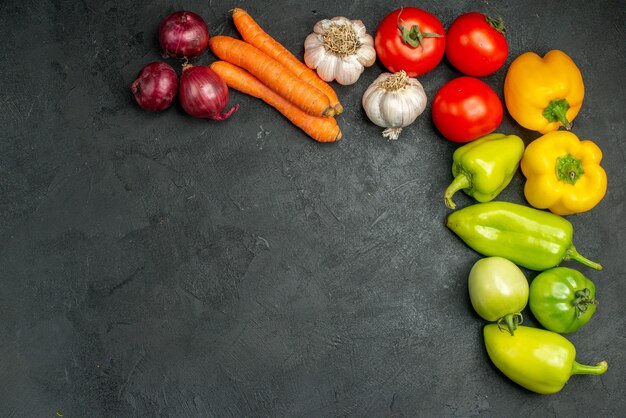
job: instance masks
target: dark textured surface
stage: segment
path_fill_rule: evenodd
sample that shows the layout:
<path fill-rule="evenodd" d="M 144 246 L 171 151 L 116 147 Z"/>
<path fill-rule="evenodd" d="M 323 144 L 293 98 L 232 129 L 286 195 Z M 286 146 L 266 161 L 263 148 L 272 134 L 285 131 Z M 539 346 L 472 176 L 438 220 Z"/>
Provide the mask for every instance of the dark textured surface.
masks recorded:
<path fill-rule="evenodd" d="M 190 9 L 206 18 L 211 34 L 236 34 L 227 11 L 238 5 L 246 8 L 268 32 L 301 57 L 303 40 L 318 20 L 340 15 L 363 20 L 372 35 L 382 17 L 402 3 L 381 1 L 249 2 L 9 1 L 0 2 L 0 71 L 2 75 L 0 111 L 0 415 L 12 417 L 64 417 L 190 416 L 620 416 L 625 412 L 625 208 L 624 43 L 625 1 L 525 2 L 424 2 L 419 5 L 437 15 L 446 28 L 459 13 L 474 10 L 503 16 L 509 26 L 510 60 L 525 51 L 565 50 L 582 69 L 587 95 L 573 132 L 601 145 L 610 186 L 605 199 L 591 212 L 569 217 L 575 228 L 575 242 L 581 253 L 604 264 L 602 273 L 580 268 L 597 283 L 600 306 L 591 323 L 568 338 L 576 345 L 580 362 L 609 361 L 609 370 L 603 377 L 575 376 L 559 395 L 537 396 L 511 383 L 489 363 L 482 342 L 481 321 L 469 304 L 466 281 L 468 270 L 479 257 L 443 226 L 448 213 L 440 197 L 450 178 L 450 159 L 456 145 L 442 139 L 433 129 L 429 110 L 394 143 L 384 140 L 362 112 L 359 99 L 370 82 L 384 69 L 378 64 L 366 71 L 356 85 L 336 88 L 347 111 L 338 119 L 345 139 L 335 145 L 316 144 L 265 104 L 233 91 L 230 102 L 240 102 L 240 110 L 226 123 L 191 119 L 177 106 L 159 115 L 142 112 L 135 104 L 128 87 L 143 65 L 160 57 L 155 32 L 162 17 L 175 10 Z M 430 99 L 444 82 L 458 75 L 445 61 L 438 68 L 420 78 Z M 520 172 L 499 199 L 523 203 L 523 178 Z M 499 131 L 519 134 L 528 142 L 537 136 L 506 117 Z M 501 95 L 505 69 L 484 79 Z M 455 200 L 464 207 L 472 201 L 460 193 Z M 215 58 L 208 52 L 198 62 L 208 64 Z M 526 311 L 527 324 L 537 324 Z"/>

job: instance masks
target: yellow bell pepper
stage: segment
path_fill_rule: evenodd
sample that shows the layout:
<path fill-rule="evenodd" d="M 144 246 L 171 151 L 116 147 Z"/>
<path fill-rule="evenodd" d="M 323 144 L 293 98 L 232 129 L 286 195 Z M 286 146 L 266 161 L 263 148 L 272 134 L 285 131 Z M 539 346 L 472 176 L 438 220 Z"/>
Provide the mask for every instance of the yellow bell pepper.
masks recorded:
<path fill-rule="evenodd" d="M 579 69 L 570 57 L 560 50 L 551 50 L 543 58 L 532 52 L 523 53 L 512 62 L 505 77 L 504 90 L 505 103 L 509 113 L 521 126 L 544 134 L 556 130 L 562 125 L 569 131 L 572 122 L 579 112 L 584 98 L 584 85 L 582 76 Z"/>
<path fill-rule="evenodd" d="M 607 176 L 605 171 L 600 165 L 602 153 L 599 147 L 593 142 L 589 140 L 580 141 L 576 135 L 570 132 L 561 130 L 548 133 L 534 140 L 527 146 L 520 164 L 523 173 L 527 180 L 524 187 L 524 193 L 529 204 L 538 209 L 548 209 L 552 212 L 559 215 L 568 215 L 588 211 L 597 205 L 605 195 L 607 188 Z"/>

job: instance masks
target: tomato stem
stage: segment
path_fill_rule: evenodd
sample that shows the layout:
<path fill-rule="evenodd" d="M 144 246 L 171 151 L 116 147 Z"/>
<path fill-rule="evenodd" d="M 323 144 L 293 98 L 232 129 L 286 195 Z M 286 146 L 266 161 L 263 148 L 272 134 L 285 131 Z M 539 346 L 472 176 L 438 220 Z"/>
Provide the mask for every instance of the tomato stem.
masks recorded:
<path fill-rule="evenodd" d="M 514 332 L 517 328 L 517 326 L 523 323 L 523 318 L 522 313 L 516 313 L 508 314 L 498 320 L 497 325 L 501 331 L 504 327 L 513 337 Z"/>
<path fill-rule="evenodd" d="M 398 27 L 401 32 L 401 36 L 404 43 L 416 48 L 420 45 L 423 49 L 423 39 L 429 37 L 442 37 L 442 35 L 435 33 L 426 32 L 422 32 L 417 24 L 413 25 L 409 30 L 405 27 L 403 19 L 398 22 Z"/>
<path fill-rule="evenodd" d="M 485 19 L 490 26 L 498 32 L 505 36 L 506 32 L 506 27 L 505 27 L 503 19 L 501 17 L 497 18 L 498 19 L 489 16 L 485 16 Z"/>
<path fill-rule="evenodd" d="M 580 319 L 587 310 L 589 305 L 593 305 L 597 304 L 597 299 L 590 297 L 591 291 L 587 288 L 575 291 L 575 299 L 573 299 L 571 303 L 575 308 L 576 318 Z"/>

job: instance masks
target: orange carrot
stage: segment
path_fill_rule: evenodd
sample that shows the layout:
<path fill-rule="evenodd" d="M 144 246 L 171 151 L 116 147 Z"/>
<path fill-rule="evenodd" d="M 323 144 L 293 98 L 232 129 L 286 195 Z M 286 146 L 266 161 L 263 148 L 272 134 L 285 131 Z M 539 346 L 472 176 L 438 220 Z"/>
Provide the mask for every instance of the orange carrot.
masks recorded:
<path fill-rule="evenodd" d="M 214 54 L 223 60 L 247 70 L 267 86 L 309 114 L 316 116 L 334 116 L 334 110 L 330 105 L 330 101 L 326 95 L 294 75 L 281 64 L 255 47 L 243 41 L 227 36 L 215 36 L 210 38 L 209 45 Z"/>
<path fill-rule="evenodd" d="M 331 86 L 324 81 L 311 69 L 293 55 L 290 51 L 264 31 L 252 17 L 244 10 L 240 8 L 235 8 L 232 12 L 233 21 L 243 40 L 256 47 L 285 66 L 288 70 L 301 79 L 313 86 L 317 88 L 329 97 L 331 106 L 335 109 L 335 114 L 341 113 L 343 109 L 335 92 Z"/>
<path fill-rule="evenodd" d="M 318 142 L 331 142 L 339 140 L 342 136 L 338 125 L 334 117 L 317 117 L 306 113 L 286 99 L 281 96 L 265 85 L 251 74 L 245 70 L 225 61 L 215 61 L 210 66 L 226 83 L 231 88 L 260 99 L 273 107 L 279 111 L 295 125 L 297 126 Z"/>

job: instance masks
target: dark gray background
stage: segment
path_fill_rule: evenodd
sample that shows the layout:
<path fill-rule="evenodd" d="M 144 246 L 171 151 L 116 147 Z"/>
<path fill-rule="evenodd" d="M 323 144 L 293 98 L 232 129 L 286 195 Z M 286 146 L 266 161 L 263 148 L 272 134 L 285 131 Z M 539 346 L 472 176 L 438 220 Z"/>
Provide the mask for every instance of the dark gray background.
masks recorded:
<path fill-rule="evenodd" d="M 156 36 L 160 20 L 174 10 L 194 10 L 206 20 L 211 34 L 236 34 L 227 12 L 235 6 L 245 7 L 270 34 L 301 58 L 304 40 L 317 20 L 340 15 L 363 20 L 371 35 L 386 14 L 405 3 L 383 1 L 251 2 L 14 1 L 0 2 L 0 89 L 0 416 L 49 417 L 201 416 L 565 416 L 617 416 L 625 413 L 625 221 L 624 1 L 446 1 L 424 1 L 418 5 L 438 16 L 446 28 L 461 12 L 476 11 L 502 16 L 507 21 L 510 55 L 505 67 L 485 80 L 501 95 L 506 68 L 521 52 L 563 49 L 580 66 L 586 85 L 586 100 L 573 128 L 580 137 L 592 139 L 602 148 L 610 185 L 604 200 L 590 212 L 569 217 L 575 228 L 575 244 L 581 253 L 605 265 L 600 273 L 569 262 L 596 282 L 600 306 L 590 324 L 568 338 L 576 345 L 581 363 L 609 362 L 609 370 L 603 377 L 575 376 L 560 394 L 537 396 L 510 382 L 492 366 L 484 350 L 480 320 L 469 303 L 466 281 L 469 268 L 479 257 L 446 228 L 442 193 L 449 181 L 453 145 L 434 131 L 429 109 L 395 142 L 387 142 L 367 119 L 359 103 L 364 90 L 384 68 L 378 63 L 366 70 L 356 85 L 335 87 L 346 110 L 338 119 L 345 138 L 337 144 L 317 144 L 265 104 L 233 91 L 230 100 L 242 107 L 225 123 L 189 118 L 178 105 L 160 114 L 144 113 L 134 102 L 128 87 L 144 64 L 161 58 Z M 421 78 L 430 100 L 441 85 L 459 74 L 446 61 Z M 520 172 L 498 199 L 523 203 L 523 177 Z M 522 129 L 507 115 L 498 131 L 519 134 L 527 143 L 539 134 Z M 208 51 L 197 62 L 206 65 L 216 59 Z M 462 193 L 455 198 L 460 207 L 473 202 Z M 526 310 L 526 324 L 537 325 Z"/>

